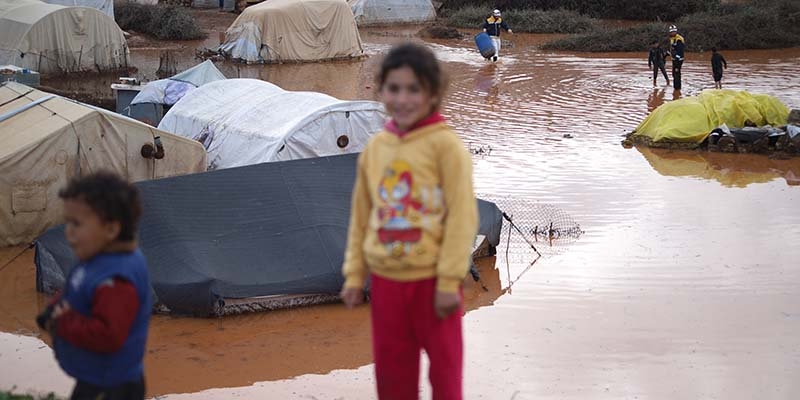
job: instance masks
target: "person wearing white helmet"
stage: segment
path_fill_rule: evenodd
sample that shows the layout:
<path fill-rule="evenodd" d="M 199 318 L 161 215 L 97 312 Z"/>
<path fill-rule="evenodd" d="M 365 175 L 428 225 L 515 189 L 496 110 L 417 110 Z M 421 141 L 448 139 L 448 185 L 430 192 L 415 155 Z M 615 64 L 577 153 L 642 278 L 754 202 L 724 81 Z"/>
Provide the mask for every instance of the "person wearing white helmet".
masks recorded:
<path fill-rule="evenodd" d="M 502 19 L 501 13 L 499 9 L 494 9 L 491 16 L 488 17 L 484 23 L 483 27 L 483 31 L 489 35 L 493 42 L 495 49 L 495 54 L 493 57 L 493 61 L 497 61 L 500 52 L 501 44 L 500 34 L 502 29 L 510 34 L 514 33 Z"/>
<path fill-rule="evenodd" d="M 681 68 L 684 61 L 685 40 L 682 35 L 678 34 L 678 28 L 674 25 L 669 26 L 669 39 L 671 47 L 672 66 L 673 86 L 675 89 L 680 90 L 682 85 L 681 78 Z"/>

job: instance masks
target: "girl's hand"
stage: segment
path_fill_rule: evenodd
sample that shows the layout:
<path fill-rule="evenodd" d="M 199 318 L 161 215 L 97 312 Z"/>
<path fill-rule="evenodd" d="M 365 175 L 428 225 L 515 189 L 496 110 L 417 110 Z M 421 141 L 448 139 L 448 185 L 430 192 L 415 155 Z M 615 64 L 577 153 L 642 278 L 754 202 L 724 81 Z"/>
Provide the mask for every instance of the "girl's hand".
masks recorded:
<path fill-rule="evenodd" d="M 351 309 L 356 306 L 362 304 L 364 301 L 364 294 L 362 289 L 358 288 L 343 288 L 340 294 L 340 296 L 347 308 Z"/>
<path fill-rule="evenodd" d="M 446 318 L 458 310 L 460 306 L 460 295 L 457 293 L 448 293 L 436 291 L 434 305 L 437 316 L 441 319 L 445 319 Z"/>

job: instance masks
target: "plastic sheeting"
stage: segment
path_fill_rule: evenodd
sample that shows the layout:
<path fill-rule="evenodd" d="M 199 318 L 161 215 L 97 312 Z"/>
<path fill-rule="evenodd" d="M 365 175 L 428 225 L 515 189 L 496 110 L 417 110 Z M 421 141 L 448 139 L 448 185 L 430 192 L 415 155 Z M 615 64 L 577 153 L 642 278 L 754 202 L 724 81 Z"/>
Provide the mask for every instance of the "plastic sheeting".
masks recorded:
<path fill-rule="evenodd" d="M 53 95 L 13 82 L 0 85 L 0 246 L 27 243 L 49 227 L 62 222 L 62 208 L 57 193 L 72 178 L 100 169 L 110 170 L 131 181 L 137 181 L 204 171 L 207 163 L 204 149 L 196 142 L 164 132 L 121 115 Z M 141 147 L 146 144 L 153 144 L 155 136 L 160 136 L 165 150 L 165 158 L 158 160 L 141 157 Z"/>
<path fill-rule="evenodd" d="M 431 0 L 348 0 L 358 26 L 405 23 L 422 23 L 435 20 L 437 15 Z"/>
<path fill-rule="evenodd" d="M 206 316 L 219 314 L 226 303 L 238 299 L 251 299 L 283 295 L 338 294 L 343 282 L 341 273 L 349 220 L 352 186 L 355 179 L 357 154 L 335 157 L 319 158 L 264 164 L 139 183 L 145 207 L 139 229 L 139 244 L 147 259 L 152 285 L 159 303 L 176 313 Z M 62 287 L 68 271 L 75 262 L 63 237 L 62 228 L 54 228 L 37 239 L 35 256 L 37 290 L 51 293 Z M 502 224 L 502 214 L 495 204 L 479 200 L 480 224 L 479 235 L 486 235 L 488 243 L 498 246 Z"/>
<path fill-rule="evenodd" d="M 158 80 L 147 83 L 131 102 L 131 105 L 146 103 L 152 103 L 168 105 L 173 105 L 189 92 L 202 85 L 212 82 L 227 79 L 215 66 L 211 60 L 206 61 L 176 75 L 166 79 Z"/>
<path fill-rule="evenodd" d="M 50 4 L 54 4 L 66 6 L 87 7 L 97 9 L 112 18 L 115 18 L 114 11 L 114 0 L 41 0 Z"/>
<path fill-rule="evenodd" d="M 758 126 L 769 125 L 781 125 L 786 124 L 789 112 L 788 108 L 776 98 L 768 95 L 752 94 L 745 91 L 725 90 L 708 90 L 695 97 L 684 98 L 663 104 L 646 117 L 635 130 L 633 137 L 645 137 L 652 142 L 677 142 L 700 143 L 717 127 L 723 124 L 733 127 L 744 127 L 748 121 Z"/>
<path fill-rule="evenodd" d="M 174 105 L 159 123 L 160 129 L 202 142 L 208 153 L 209 169 L 227 168 L 267 162 L 336 155 L 361 152 L 371 136 L 382 129 L 386 116 L 382 104 L 372 101 L 343 101 L 321 93 L 286 91 L 270 83 L 252 79 L 229 79 L 210 83 L 195 89 Z"/>
<path fill-rule="evenodd" d="M 112 18 L 95 9 L 83 7 L 68 7 L 44 3 L 37 0 L 0 0 L 0 64 L 11 64 L 42 73 L 58 73 L 82 71 L 107 71 L 120 69 L 128 66 L 128 48 L 122 31 Z"/>
<path fill-rule="evenodd" d="M 243 12 L 226 31 L 226 40 L 219 48 L 230 57 L 250 62 L 313 61 L 331 59 L 356 57 L 363 54 L 360 38 L 352 12 L 344 0 L 270 0 L 247 8 Z"/>

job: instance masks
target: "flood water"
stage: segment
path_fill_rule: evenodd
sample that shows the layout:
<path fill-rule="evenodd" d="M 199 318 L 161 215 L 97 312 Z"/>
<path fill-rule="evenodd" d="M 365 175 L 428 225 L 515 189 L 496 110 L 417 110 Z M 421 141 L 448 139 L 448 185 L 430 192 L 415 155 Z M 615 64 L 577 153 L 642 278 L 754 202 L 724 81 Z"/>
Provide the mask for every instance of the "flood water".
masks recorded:
<path fill-rule="evenodd" d="M 674 96 L 672 88 L 653 88 L 645 53 L 585 54 L 539 51 L 543 35 L 515 35 L 498 63 L 487 63 L 472 50 L 470 39 L 429 41 L 444 64 L 452 85 L 443 111 L 469 147 L 485 151 L 474 157 L 476 191 L 515 204 L 557 211 L 571 217 L 583 230 L 581 237 L 529 266 L 531 259 L 500 255 L 480 263 L 486 291 L 472 283 L 467 283 L 465 394 L 468 399 L 794 399 L 800 396 L 800 228 L 800 158 L 781 160 L 758 156 L 622 148 L 619 141 L 651 110 Z M 368 307 L 347 311 L 340 304 L 216 319 L 195 319 L 154 316 L 146 364 L 148 395 L 171 399 L 198 398 L 370 399 L 373 395 Z M 35 293 L 32 254 L 30 249 L 0 272 L 0 332 L 0 386 L 68 393 L 70 381 L 60 373 L 32 320 L 45 299 Z M 414 33 L 412 28 L 386 31 L 361 31 L 369 58 L 355 62 L 253 66 L 218 63 L 225 76 L 265 79 L 287 89 L 320 91 L 344 99 L 374 98 L 373 76 L 381 53 Z M 800 48 L 769 51 L 723 52 L 729 64 L 723 83 L 725 87 L 775 95 L 791 107 L 800 108 Z M 691 53 L 684 68 L 684 97 L 713 87 L 708 54 Z M 131 55 L 141 74 L 153 76 L 158 64 L 157 51 L 147 50 Z M 24 249 L 0 250 L 1 266 Z M 184 68 L 197 62 L 187 58 Z"/>

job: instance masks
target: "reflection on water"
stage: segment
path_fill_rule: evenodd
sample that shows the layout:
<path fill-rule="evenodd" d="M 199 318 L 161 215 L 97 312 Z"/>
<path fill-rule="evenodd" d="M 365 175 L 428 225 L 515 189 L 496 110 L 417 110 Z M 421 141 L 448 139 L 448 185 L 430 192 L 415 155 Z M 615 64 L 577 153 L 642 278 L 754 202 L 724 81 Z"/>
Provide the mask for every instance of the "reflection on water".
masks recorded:
<path fill-rule="evenodd" d="M 783 177 L 787 185 L 800 185 L 800 163 L 783 160 L 775 160 L 752 154 L 741 154 L 733 155 L 715 152 L 697 151 L 678 151 L 663 149 L 656 149 L 637 147 L 637 149 L 649 163 L 655 171 L 662 175 L 679 177 L 686 176 L 719 181 L 722 185 L 730 187 L 744 187 L 754 183 L 765 183 Z"/>
<path fill-rule="evenodd" d="M 800 284 L 800 247 L 791 245 L 800 239 L 799 189 L 785 184 L 798 182 L 800 159 L 772 160 L 763 156 L 622 149 L 618 141 L 656 106 L 675 97 L 672 88 L 652 89 L 652 72 L 647 68 L 646 53 L 589 54 L 544 52 L 537 47 L 544 36 L 516 34 L 500 62 L 487 63 L 475 53 L 470 36 L 462 40 L 435 40 L 433 48 L 444 61 L 452 85 L 443 111 L 468 145 L 492 150 L 474 158 L 476 191 L 557 207 L 578 222 L 585 233 L 564 252 L 540 259 L 532 268 L 525 257 L 504 261 L 503 248 L 498 248 L 497 265 L 481 267 L 488 293 L 477 285 L 467 288 L 467 302 L 473 310 L 465 316 L 467 398 L 516 399 L 722 398 L 726 399 L 795 398 L 800 392 Z M 368 321 L 367 308 L 349 312 L 332 305 L 210 320 L 155 317 L 147 357 L 148 384 L 151 395 L 274 382 L 225 391 L 225 397 L 263 398 L 281 392 L 288 398 L 372 398 Z M 355 62 L 253 66 L 217 63 L 226 76 L 258 77 L 292 90 L 317 90 L 344 99 L 375 98 L 372 76 L 384 51 L 392 44 L 411 37 L 403 31 L 383 35 L 374 29 L 362 33 L 369 58 Z M 726 87 L 774 95 L 791 106 L 799 108 L 800 48 L 771 51 L 727 52 Z M 1 273 L 0 330 L 35 335 L 32 318 L 42 299 L 34 293 L 31 254 Z M 706 54 L 690 54 L 683 68 L 683 97 L 714 87 Z M 157 52 L 133 53 L 141 74 L 157 69 Z M 511 294 L 502 288 L 525 271 Z M 187 57 L 183 69 L 197 62 Z"/>

